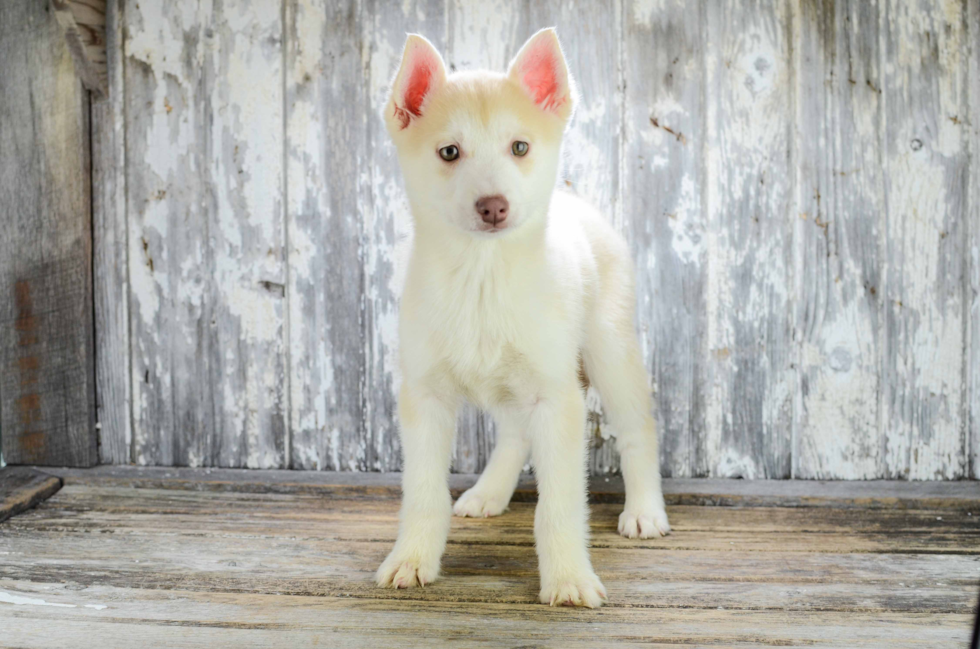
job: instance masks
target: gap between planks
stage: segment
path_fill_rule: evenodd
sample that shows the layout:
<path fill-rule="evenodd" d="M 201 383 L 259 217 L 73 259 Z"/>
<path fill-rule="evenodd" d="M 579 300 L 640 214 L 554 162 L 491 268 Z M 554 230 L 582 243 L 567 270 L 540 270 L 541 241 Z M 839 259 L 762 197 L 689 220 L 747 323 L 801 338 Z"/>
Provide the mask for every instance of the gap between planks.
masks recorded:
<path fill-rule="evenodd" d="M 819 481 L 797 480 L 677 479 L 667 479 L 663 483 L 667 505 L 692 505 L 758 507 L 831 507 L 841 509 L 945 509 L 968 510 L 980 508 L 980 481 Z M 400 492 L 401 473 L 323 472 L 307 471 L 115 466 L 101 466 L 88 469 L 44 467 L 45 471 L 61 478 L 67 484 L 140 487 L 146 488 L 263 493 L 320 493 L 360 495 L 397 496 Z M 592 476 L 590 486 L 590 500 L 595 503 L 621 503 L 624 499 L 624 488 L 621 476 Z M 533 476 L 523 475 L 514 496 L 513 502 L 530 502 L 537 499 Z M 473 485 L 478 474 L 452 474 L 449 480 L 454 498 Z"/>

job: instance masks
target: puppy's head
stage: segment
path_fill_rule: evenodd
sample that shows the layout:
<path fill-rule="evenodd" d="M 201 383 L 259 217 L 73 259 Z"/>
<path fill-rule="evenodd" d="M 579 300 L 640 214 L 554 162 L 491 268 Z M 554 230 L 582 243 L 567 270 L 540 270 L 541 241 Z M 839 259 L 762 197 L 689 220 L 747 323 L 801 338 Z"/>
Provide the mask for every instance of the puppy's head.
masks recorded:
<path fill-rule="evenodd" d="M 484 71 L 455 73 L 448 76 L 441 56 L 427 40 L 417 34 L 409 36 L 384 114 L 386 125 L 397 148 L 409 198 L 416 219 L 432 226 L 447 226 L 481 237 L 501 237 L 545 216 L 556 178 L 562 135 L 574 109 L 574 88 L 554 29 L 544 29 L 533 36 L 513 60 L 506 75 Z"/>

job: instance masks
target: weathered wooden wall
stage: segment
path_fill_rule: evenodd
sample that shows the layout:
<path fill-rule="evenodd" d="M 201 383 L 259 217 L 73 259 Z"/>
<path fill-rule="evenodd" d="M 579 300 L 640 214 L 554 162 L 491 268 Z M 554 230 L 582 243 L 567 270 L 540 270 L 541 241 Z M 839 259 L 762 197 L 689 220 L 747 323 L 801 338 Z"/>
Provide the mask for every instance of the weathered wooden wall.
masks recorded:
<path fill-rule="evenodd" d="M 88 466 L 98 463 L 96 428 L 93 314 L 92 230 L 89 99 L 77 76 L 68 46 L 48 3 L 36 0 L 0 1 L 0 427 L 2 431 L 2 457 L 7 463 Z"/>
<path fill-rule="evenodd" d="M 541 26 L 556 24 L 583 97 L 569 135 L 562 182 L 596 202 L 631 242 L 638 275 L 638 325 L 657 397 L 664 473 L 674 476 L 949 479 L 980 475 L 980 316 L 976 305 L 980 283 L 980 11 L 977 0 L 616 0 L 612 2 L 519 2 L 460 0 L 120 0 L 110 3 L 107 34 L 110 99 L 96 110 L 96 286 L 100 339 L 100 397 L 103 461 L 144 464 L 394 470 L 400 465 L 395 412 L 398 259 L 411 223 L 397 165 L 379 115 L 407 31 L 422 32 L 441 49 L 452 68 L 504 67 L 524 40 Z M 462 414 L 455 469 L 479 471 L 492 448 L 493 426 L 476 412 Z M 618 468 L 610 432 L 595 415 L 593 470 L 600 474 Z"/>

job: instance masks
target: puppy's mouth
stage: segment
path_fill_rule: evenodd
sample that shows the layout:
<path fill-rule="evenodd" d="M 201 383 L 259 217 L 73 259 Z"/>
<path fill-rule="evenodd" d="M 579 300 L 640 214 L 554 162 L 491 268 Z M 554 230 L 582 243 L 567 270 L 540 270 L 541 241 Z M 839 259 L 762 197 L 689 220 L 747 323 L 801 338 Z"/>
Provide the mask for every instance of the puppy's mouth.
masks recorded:
<path fill-rule="evenodd" d="M 509 229 L 510 223 L 505 221 L 495 224 L 489 224 L 481 222 L 477 224 L 477 232 L 488 234 L 494 234 L 502 232 L 505 230 Z"/>

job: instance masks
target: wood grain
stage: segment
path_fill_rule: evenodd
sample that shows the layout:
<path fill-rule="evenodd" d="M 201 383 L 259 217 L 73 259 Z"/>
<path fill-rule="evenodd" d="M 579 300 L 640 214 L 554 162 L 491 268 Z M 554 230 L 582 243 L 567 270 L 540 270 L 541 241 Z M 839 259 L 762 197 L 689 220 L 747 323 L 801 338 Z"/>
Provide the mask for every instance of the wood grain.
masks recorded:
<path fill-rule="evenodd" d="M 127 5 L 127 157 L 130 174 L 127 190 L 131 223 L 129 265 L 133 307 L 131 311 L 134 400 L 134 460 L 140 464 L 245 466 L 258 468 L 283 467 L 286 441 L 284 309 L 285 286 L 282 181 L 282 27 L 279 9 L 266 5 L 164 5 Z"/>
<path fill-rule="evenodd" d="M 630 242 L 636 266 L 637 305 L 642 343 L 655 390 L 661 445 L 661 465 L 665 476 L 690 476 L 706 472 L 696 467 L 696 456 L 705 450 L 705 318 L 706 214 L 703 204 L 705 135 L 703 102 L 704 56 L 702 12 L 698 3 L 670 2 L 657 5 L 641 2 L 628 2 L 624 17 L 626 28 L 623 57 L 625 94 L 623 209 L 626 235 Z"/>
<path fill-rule="evenodd" d="M 796 208 L 795 212 L 796 264 L 795 282 L 799 380 L 793 454 L 793 477 L 865 479 L 881 476 L 883 466 L 881 432 L 879 428 L 879 388 L 881 287 L 879 237 L 883 200 L 882 159 L 878 145 L 884 121 L 882 110 L 878 4 L 865 2 L 804 2 L 797 23 L 800 32 L 796 47 Z"/>
<path fill-rule="evenodd" d="M 191 464 L 256 468 L 281 468 L 285 466 L 287 404 L 285 306 L 286 283 L 283 184 L 283 27 L 280 3 L 230 0 L 214 5 L 214 12 L 205 26 L 204 73 L 207 81 L 202 109 L 205 122 L 208 186 L 200 198 L 207 207 L 207 241 L 200 267 L 205 279 L 199 299 L 210 304 L 210 321 L 202 323 L 210 334 L 209 375 L 196 378 L 195 390 L 203 380 L 210 383 L 214 420 L 206 435 L 189 440 L 200 449 L 189 459 Z M 186 297 L 177 295 L 175 300 L 179 305 Z"/>
<path fill-rule="evenodd" d="M 2 454 L 6 463 L 90 466 L 98 462 L 95 422 L 95 378 L 93 344 L 91 181 L 88 97 L 74 73 L 72 60 L 57 22 L 42 2 L 15 0 L 0 6 L 0 187 L 3 227 L 0 231 L 0 427 L 3 431 Z"/>
<path fill-rule="evenodd" d="M 884 158 L 887 215 L 881 228 L 886 256 L 883 272 L 884 327 L 882 380 L 885 475 L 921 479 L 956 478 L 966 474 L 966 453 L 962 419 L 964 338 L 963 280 L 968 150 L 967 131 L 960 116 L 967 114 L 967 68 L 964 49 L 966 5 L 951 3 L 939 12 L 931 2 L 885 2 L 882 37 L 888 66 L 882 89 L 885 107 Z"/>
<path fill-rule="evenodd" d="M 601 613 L 545 607 L 528 607 L 492 603 L 383 601 L 338 597 L 310 597 L 182 591 L 156 592 L 129 588 L 91 587 L 80 592 L 56 585 L 4 580 L 1 586 L 12 595 L 68 607 L 33 606 L 22 612 L 2 608 L 7 641 L 21 647 L 60 647 L 70 640 L 74 647 L 128 648 L 135 636 L 150 644 L 166 644 L 179 631 L 183 646 L 206 647 L 230 643 L 259 647 L 303 646 L 358 647 L 418 647 L 420 640 L 430 647 L 498 647 L 531 646 L 595 647 L 597 640 L 617 646 L 667 648 L 685 644 L 726 647 L 772 646 L 879 647 L 955 646 L 967 642 L 971 615 L 820 611 L 791 611 L 785 612 L 669 609 L 655 614 L 644 608 L 606 608 Z M 38 638 L 35 624 L 53 631 Z"/>
<path fill-rule="evenodd" d="M 299 469 L 354 470 L 365 468 L 363 438 L 365 422 L 364 386 L 366 351 L 364 344 L 362 214 L 367 189 L 360 166 L 359 152 L 367 151 L 368 124 L 373 117 L 364 81 L 362 13 L 357 3 L 289 1 L 286 6 L 286 164 L 289 247 L 290 394 L 292 443 L 290 467 Z"/>
<path fill-rule="evenodd" d="M 970 181 L 966 219 L 966 226 L 968 234 L 967 247 L 964 253 L 968 265 L 964 283 L 964 305 L 968 310 L 966 337 L 968 352 L 965 380 L 967 391 L 964 407 L 964 425 L 967 431 L 966 445 L 968 450 L 969 478 L 980 479 L 980 161 L 980 85 L 980 3 L 972 2 L 967 5 L 967 33 L 970 55 L 968 67 L 970 117 L 967 127 L 969 136 L 970 158 Z"/>
<path fill-rule="evenodd" d="M 424 589 L 382 590 L 373 586 L 373 570 L 390 547 L 397 529 L 397 498 L 351 497 L 300 493 L 224 492 L 89 485 L 70 481 L 54 498 L 0 526 L 0 616 L 5 642 L 28 647 L 53 646 L 68 634 L 98 635 L 101 647 L 123 646 L 124 640 L 164 638 L 161 629 L 179 630 L 181 644 L 226 643 L 232 638 L 252 645 L 319 642 L 332 647 L 362 646 L 366 642 L 410 646 L 523 646 L 529 643 L 566 646 L 609 644 L 745 646 L 955 646 L 968 636 L 980 567 L 980 518 L 954 509 L 923 510 L 757 507 L 670 507 L 675 532 L 665 539 L 630 541 L 615 533 L 619 505 L 592 506 L 593 562 L 610 592 L 610 603 L 596 612 L 536 605 L 537 575 L 532 537 L 533 505 L 519 503 L 501 517 L 489 519 L 454 519 L 440 580 Z M 263 474 L 253 473 L 252 485 L 261 487 Z M 51 631 L 39 637 L 38 624 Z M 895 486 L 895 494 L 915 485 Z"/>
<path fill-rule="evenodd" d="M 13 467 L 9 466 L 0 469 L 0 524 L 7 519 L 35 506 L 55 493 L 60 489 L 62 483 L 59 478 L 28 467 Z"/>
<path fill-rule="evenodd" d="M 211 375 L 213 306 L 210 296 L 208 213 L 212 210 L 208 191 L 210 126 L 205 104 L 208 79 L 205 73 L 210 15 L 209 5 L 177 2 L 143 3 L 127 2 L 124 8 L 125 32 L 126 193 L 129 228 L 128 264 L 130 306 L 132 409 L 132 461 L 138 464 L 203 465 L 214 434 L 215 417 Z"/>
<path fill-rule="evenodd" d="M 713 5 L 706 13 L 702 35 L 705 51 L 706 115 L 702 134 L 705 149 L 703 209 L 706 215 L 706 331 L 705 440 L 696 457 L 696 473 L 743 478 L 789 478 L 795 383 L 791 309 L 792 265 L 792 179 L 782 171 L 791 168 L 791 95 L 785 90 L 792 77 L 791 60 L 790 3 L 782 1 L 746 2 L 734 0 Z"/>
<path fill-rule="evenodd" d="M 92 127 L 93 247 L 95 320 L 95 345 L 97 416 L 99 428 L 99 459 L 102 464 L 128 464 L 132 458 L 131 402 L 128 268 L 129 226 L 126 208 L 125 104 L 122 38 L 122 0 L 112 0 L 106 5 L 105 26 L 107 59 L 108 95 L 104 98 L 91 100 Z"/>
<path fill-rule="evenodd" d="M 107 322 L 98 338 L 104 458 L 141 464 L 288 467 L 325 470 L 390 471 L 401 467 L 396 420 L 398 299 L 412 224 L 394 152 L 379 115 L 408 31 L 427 35 L 455 69 L 504 68 L 526 37 L 543 26 L 557 25 L 582 100 L 567 135 L 560 182 L 597 204 L 630 241 L 637 272 L 637 323 L 656 398 L 663 472 L 670 476 L 947 479 L 977 475 L 980 355 L 975 351 L 978 287 L 977 122 L 975 3 L 746 0 L 711 2 L 514 3 L 470 0 L 265 0 L 216 4 L 203 0 L 176 5 L 122 1 L 127 38 L 111 55 L 124 63 L 113 145 L 96 103 L 97 175 L 109 168 L 108 149 L 125 141 L 126 178 L 96 177 L 97 317 Z M 493 423 L 473 408 L 460 414 L 453 469 L 464 474 L 481 470 L 494 447 Z M 590 394 L 593 474 L 613 474 L 619 469 L 612 436 L 595 393 Z M 121 320 L 129 324 L 128 354 L 117 350 Z M 115 377 L 127 366 L 127 389 Z M 117 294 L 125 280 L 129 304 Z"/>

